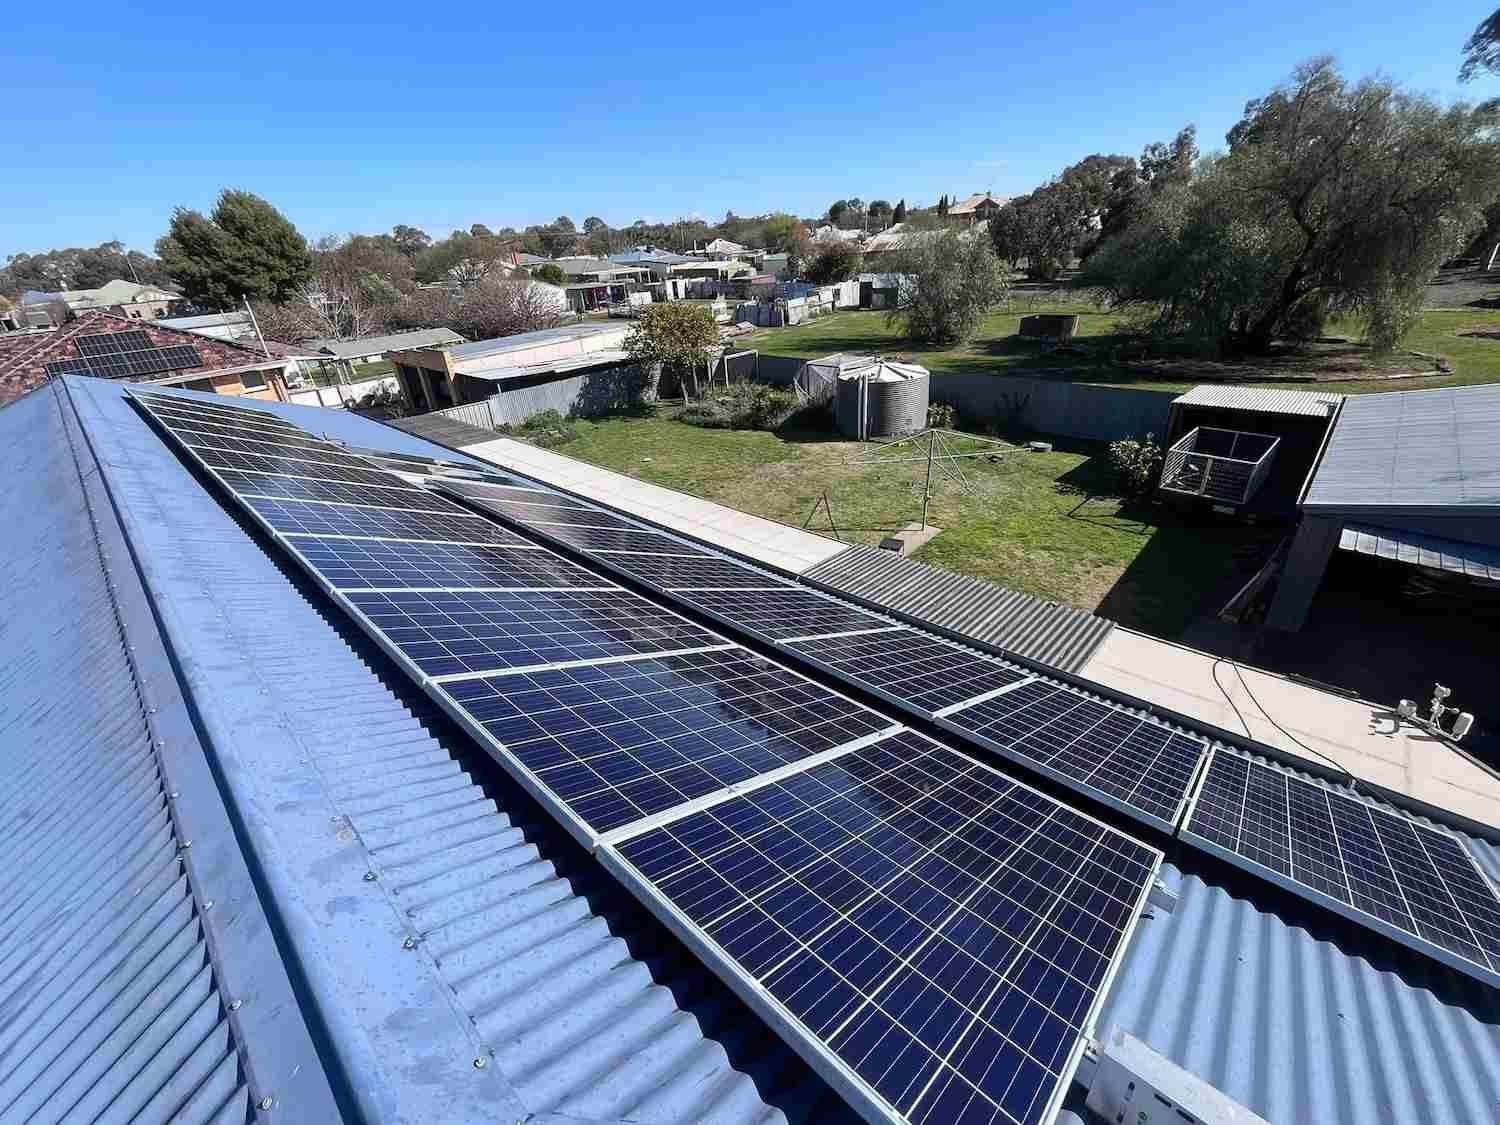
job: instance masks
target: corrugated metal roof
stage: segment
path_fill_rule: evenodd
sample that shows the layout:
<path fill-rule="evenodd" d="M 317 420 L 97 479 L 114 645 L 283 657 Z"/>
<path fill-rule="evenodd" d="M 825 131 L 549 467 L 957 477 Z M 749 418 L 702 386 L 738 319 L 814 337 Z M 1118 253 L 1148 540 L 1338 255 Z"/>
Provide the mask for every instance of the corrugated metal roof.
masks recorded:
<path fill-rule="evenodd" d="M 370 337 L 353 340 L 312 339 L 305 342 L 305 347 L 339 358 L 351 358 L 398 350 L 418 349 L 465 343 L 464 337 L 447 328 L 434 328 Z"/>
<path fill-rule="evenodd" d="M 972 638 L 1031 660 L 1069 672 L 1078 671 L 1112 627 L 1112 622 L 1081 610 L 1026 595 L 975 577 L 956 574 L 872 546 L 853 546 L 805 572 L 801 579 L 950 632 Z"/>
<path fill-rule="evenodd" d="M 538 363 L 488 368 L 479 371 L 463 373 L 469 377 L 499 383 L 514 379 L 544 374 L 582 371 L 603 366 L 618 366 L 633 363 L 630 353 L 622 349 L 602 349 L 598 351 L 563 357 Z"/>
<path fill-rule="evenodd" d="M 619 332 L 622 326 L 615 324 L 593 322 L 568 325 L 522 333 L 516 335 L 472 342 L 444 349 L 452 360 L 465 360 L 488 355 L 497 355 L 550 343 L 582 339 L 607 333 Z"/>
<path fill-rule="evenodd" d="M 6 655 L 0 679 L 0 850 L 7 875 L 0 893 L 7 933 L 0 947 L 0 1121 L 243 1122 L 262 1097 L 294 1105 L 310 1120 L 338 1121 L 340 1116 L 186 711 L 87 444 L 57 386 L 44 388 L 0 412 L 0 471 L 8 482 L 0 503 L 10 548 L 0 554 L 0 640 Z"/>
<path fill-rule="evenodd" d="M 460 449 L 494 440 L 496 433 L 446 416 L 440 411 L 425 414 L 393 419 L 388 424 L 410 434 L 427 439 L 452 449 Z"/>
<path fill-rule="evenodd" d="M 1333 392 L 1287 389 L 1283 388 L 1210 385 L 1200 385 L 1173 400 L 1173 405 L 1213 407 L 1274 414 L 1307 416 L 1325 418 L 1331 415 L 1346 396 Z"/>
<path fill-rule="evenodd" d="M 773 1036 L 748 1034 L 744 1008 L 695 960 L 660 948 L 669 942 L 590 857 L 581 851 L 313 587 L 261 546 L 211 492 L 203 488 L 112 385 L 68 379 L 121 500 L 126 523 L 240 812 L 320 1014 L 364 1119 L 409 1123 L 535 1119 L 764 1125 L 792 1120 L 853 1122 L 853 1115 Z M 282 406 L 271 411 L 378 448 L 440 456 L 444 451 L 363 419 L 323 422 L 324 411 Z"/>
<path fill-rule="evenodd" d="M 1435 509 L 1500 508 L 1500 383 L 1466 387 L 1353 396 L 1346 401 L 1303 503 L 1303 507 L 1336 510 L 1371 508 Z"/>
<path fill-rule="evenodd" d="M 1474 577 L 1500 581 L 1500 549 L 1440 537 L 1361 524 L 1346 524 L 1341 531 L 1339 547 L 1353 552 Z"/>
<path fill-rule="evenodd" d="M 294 946 L 305 955 L 312 998 L 331 1019 L 330 1048 L 358 1079 L 367 1119 L 441 1120 L 746 1121 L 777 1119 L 721 1064 L 715 1043 L 675 1019 L 629 953 L 646 951 L 654 974 L 721 1041 L 755 1074 L 768 1100 L 801 1121 L 851 1121 L 850 1114 L 627 896 L 513 787 L 464 773 L 484 763 L 442 716 L 423 711 L 422 696 L 309 587 L 278 566 L 119 399 L 119 387 L 70 378 L 151 584 L 204 723 L 220 750 L 228 788 L 252 816 L 248 835 L 273 824 L 286 849 L 265 868 Z M 1118 1023 L 1274 1121 L 1493 1121 L 1500 1112 L 1500 994 L 1277 889 L 1180 849 L 1167 873 L 1182 895 L 1175 913 L 1143 923 L 1105 1008 L 1099 1030 Z M 362 446 L 441 457 L 439 449 L 355 415 L 327 420 L 312 408 L 255 404 Z M 495 1065 L 479 1071 L 437 1048 L 451 1009 L 469 1020 L 473 1043 L 494 1036 Z M 396 988 L 429 973 L 443 985 L 431 996 Z M 1500 875 L 1493 847 L 1470 842 L 1488 873 Z M 402 1047 L 424 1049 L 392 1073 L 376 1065 L 403 1057 Z M 403 931 L 420 938 L 411 952 L 391 953 Z"/>

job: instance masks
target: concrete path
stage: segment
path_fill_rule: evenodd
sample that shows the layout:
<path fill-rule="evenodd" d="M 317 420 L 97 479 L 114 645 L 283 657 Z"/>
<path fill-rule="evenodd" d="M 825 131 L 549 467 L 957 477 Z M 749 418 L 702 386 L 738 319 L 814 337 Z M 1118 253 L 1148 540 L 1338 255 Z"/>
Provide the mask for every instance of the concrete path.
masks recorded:
<path fill-rule="evenodd" d="M 798 574 L 845 549 L 847 545 L 825 537 L 742 512 L 508 438 L 501 438 L 463 448 L 464 453 L 537 478 L 541 481 L 640 516 L 668 528 L 747 557 Z"/>
<path fill-rule="evenodd" d="M 1217 677 L 1224 690 L 1215 684 L 1215 656 L 1116 626 L 1080 670 L 1079 675 L 1198 720 L 1256 740 L 1325 767 L 1332 764 L 1385 789 L 1433 807 L 1445 809 L 1482 824 L 1500 827 L 1500 780 L 1445 743 L 1398 719 L 1389 708 L 1317 689 L 1263 670 L 1241 665 L 1243 684 L 1228 660 L 1217 663 Z M 1300 746 L 1286 731 L 1315 751 Z"/>

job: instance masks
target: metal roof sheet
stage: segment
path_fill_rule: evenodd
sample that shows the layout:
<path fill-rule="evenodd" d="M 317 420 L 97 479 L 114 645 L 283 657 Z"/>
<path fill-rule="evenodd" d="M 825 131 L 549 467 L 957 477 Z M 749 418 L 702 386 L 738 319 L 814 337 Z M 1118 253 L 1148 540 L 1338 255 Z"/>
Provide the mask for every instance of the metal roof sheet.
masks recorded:
<path fill-rule="evenodd" d="M 10 483 L 0 496 L 0 518 L 12 535 L 0 557 L 0 630 L 7 656 L 0 684 L 0 848 L 8 874 L 0 896 L 7 936 L 0 946 L 0 1121 L 222 1122 L 248 1120 L 253 1102 L 295 1106 L 298 1118 L 339 1121 L 339 1112 L 183 701 L 89 445 L 56 383 L 0 412 L 0 469 Z"/>
<path fill-rule="evenodd" d="M 1302 506 L 1332 511 L 1363 508 L 1450 509 L 1500 508 L 1500 383 L 1475 386 L 1352 396 L 1345 402 Z"/>
<path fill-rule="evenodd" d="M 1339 548 L 1353 552 L 1474 577 L 1500 581 L 1500 548 L 1469 543 L 1447 538 L 1362 524 L 1344 525 L 1340 535 Z"/>
<path fill-rule="evenodd" d="M 305 342 L 305 347 L 340 358 L 350 358 L 397 350 L 417 349 L 465 343 L 464 337 L 447 328 L 433 328 L 369 337 L 353 340 L 312 339 Z"/>
<path fill-rule="evenodd" d="M 774 1121 L 779 1116 L 724 1068 L 713 1040 L 676 1020 L 637 970 L 630 949 L 650 950 L 654 978 L 678 996 L 700 997 L 691 1014 L 744 1060 L 771 1102 L 799 1120 L 850 1121 L 851 1115 L 698 967 L 644 918 L 644 911 L 518 795 L 465 774 L 467 746 L 401 677 L 389 677 L 380 654 L 262 549 L 124 404 L 117 386 L 68 377 L 120 508 L 206 730 L 222 751 L 226 790 L 248 811 L 251 837 L 271 823 L 290 837 L 264 868 L 294 947 L 324 953 L 306 962 L 307 986 L 330 1023 L 330 1048 L 355 1075 L 377 1081 L 360 1104 L 370 1118 L 465 1120 L 536 1114 L 535 1120 Z M 1500 1009 L 1495 992 L 1250 877 L 1181 854 L 1167 874 L 1182 894 L 1176 912 L 1142 924 L 1099 1026 L 1121 1025 L 1274 1121 L 1494 1120 L 1500 1109 Z M 442 456 L 435 446 L 355 415 L 256 402 L 261 408 L 365 447 Z M 491 1029 L 497 1066 L 454 1075 L 449 1055 L 431 1049 L 451 1010 Z M 373 1009 L 402 980 L 430 973 L 448 989 L 372 1022 Z M 417 950 L 395 954 L 379 905 L 390 901 L 418 933 Z M 377 1066 L 406 1042 L 430 1048 L 393 1073 Z M 551 893 L 599 943 L 579 939 L 544 900 Z M 1500 875 L 1493 847 L 1470 841 L 1487 873 Z M 626 949 L 588 927 L 602 913 Z M 478 1083 L 488 1092 L 480 1113 L 466 1095 Z M 342 819 L 330 825 L 325 802 L 332 800 Z"/>
<path fill-rule="evenodd" d="M 444 349 L 452 360 L 465 360 L 488 355 L 497 355 L 550 343 L 573 340 L 579 340 L 609 332 L 618 332 L 621 328 L 618 324 L 584 322 L 458 345 Z"/>
<path fill-rule="evenodd" d="M 1172 405 L 1213 407 L 1283 415 L 1295 415 L 1325 418 L 1330 416 L 1346 396 L 1333 392 L 1287 389 L 1283 388 L 1210 385 L 1200 385 L 1174 399 Z"/>
<path fill-rule="evenodd" d="M 85 428 L 98 442 L 135 550 L 232 795 L 318 1012 L 363 1119 L 418 1123 L 533 1119 L 770 1125 L 788 1120 L 853 1122 L 853 1116 L 775 1037 L 746 1035 L 744 1008 L 697 961 L 660 949 L 666 940 L 613 882 L 515 787 L 300 575 L 284 568 L 191 473 L 111 384 L 69 378 Z M 444 455 L 437 447 L 343 412 L 257 403 L 314 429 L 393 451 Z"/>
<path fill-rule="evenodd" d="M 1072 672 L 1079 670 L 1114 624 L 1081 610 L 1029 596 L 986 581 L 932 567 L 892 552 L 868 546 L 853 546 L 803 573 L 804 580 L 1005 650 L 1049 666 Z"/>

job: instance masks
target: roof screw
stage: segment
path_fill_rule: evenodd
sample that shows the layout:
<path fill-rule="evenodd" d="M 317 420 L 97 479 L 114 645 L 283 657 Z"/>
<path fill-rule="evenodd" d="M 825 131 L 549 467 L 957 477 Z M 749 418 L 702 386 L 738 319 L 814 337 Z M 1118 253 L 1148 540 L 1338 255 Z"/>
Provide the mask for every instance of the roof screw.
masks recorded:
<path fill-rule="evenodd" d="M 179 797 L 179 791 L 171 791 L 169 794 L 169 798 L 174 800 Z"/>
<path fill-rule="evenodd" d="M 271 1109 L 274 1104 L 273 1098 L 269 1096 L 264 1096 L 257 1103 L 257 1108 L 264 1111 Z"/>
<path fill-rule="evenodd" d="M 417 943 L 416 939 L 408 935 L 403 941 L 402 946 L 403 949 L 408 951 L 413 950 L 417 947 Z"/>
<path fill-rule="evenodd" d="M 229 1003 L 228 1008 L 232 1011 L 238 1011 L 242 1006 L 242 1000 L 236 999 Z"/>
<path fill-rule="evenodd" d="M 191 840 L 182 840 L 178 846 L 178 850 L 183 851 L 188 850 L 192 845 Z"/>
<path fill-rule="evenodd" d="M 363 880 L 367 882 L 374 882 L 378 877 L 374 871 L 368 871 L 363 875 Z"/>
<path fill-rule="evenodd" d="M 204 905 L 205 910 L 213 908 L 214 904 L 214 900 L 207 900 Z"/>
<path fill-rule="evenodd" d="M 473 1059 L 473 1068 L 481 1070 L 487 1066 L 487 1060 L 482 1056 L 478 1056 Z"/>

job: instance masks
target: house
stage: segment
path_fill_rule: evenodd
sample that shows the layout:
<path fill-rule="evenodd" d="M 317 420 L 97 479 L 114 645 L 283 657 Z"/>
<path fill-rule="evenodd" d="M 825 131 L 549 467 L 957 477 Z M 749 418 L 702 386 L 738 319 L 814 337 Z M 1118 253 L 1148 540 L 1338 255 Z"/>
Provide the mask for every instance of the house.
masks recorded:
<path fill-rule="evenodd" d="M 25 335 L 0 350 L 0 403 L 11 401 L 60 374 L 85 374 L 123 381 L 185 386 L 214 393 L 286 401 L 289 382 L 298 383 L 296 352 L 291 348 L 269 355 L 246 343 L 215 339 L 112 312 L 85 312 L 63 327 L 46 332 Z"/>
<path fill-rule="evenodd" d="M 951 220 L 972 223 L 991 218 L 1009 201 L 1009 197 L 995 196 L 989 190 L 981 193 L 977 193 L 960 202 L 951 204 L 946 217 Z"/>
<path fill-rule="evenodd" d="M 826 224 L 816 228 L 811 236 L 813 242 L 826 242 L 830 241 L 851 242 L 860 242 L 864 237 L 864 232 L 856 229 L 845 229 Z"/>
<path fill-rule="evenodd" d="M 595 321 L 568 325 L 457 345 L 394 351 L 387 356 L 395 364 L 403 395 L 412 411 L 423 413 L 451 406 L 482 401 L 501 390 L 540 385 L 564 376 L 556 365 L 599 353 L 609 353 L 606 363 L 619 365 L 625 340 L 632 330 L 629 325 Z"/>
<path fill-rule="evenodd" d="M 739 274 L 752 272 L 749 265 L 741 261 L 729 259 L 705 259 L 672 266 L 673 275 L 679 277 L 724 280 Z"/>
<path fill-rule="evenodd" d="M 28 292 L 23 295 L 22 304 L 43 306 L 59 301 L 64 302 L 72 314 L 101 310 L 112 310 L 130 319 L 152 320 L 167 317 L 184 303 L 180 295 L 162 287 L 117 279 L 93 289 L 70 290 L 54 293 Z"/>
<path fill-rule="evenodd" d="M 482 431 L 464 454 L 358 416 L 259 401 L 229 412 L 222 399 L 169 389 L 153 414 L 112 382 L 65 374 L 1 411 L 1 610 L 11 675 L 0 678 L 0 783 L 13 851 L 50 861 L 25 903 L 46 925 L 13 928 L 6 953 L 28 973 L 0 984 L 18 1046 L 0 1073 L 0 1114 L 21 1121 L 86 1111 L 92 1118 L 356 1124 L 384 1121 L 837 1125 L 904 1116 L 872 1102 L 868 1080 L 895 1065 L 858 1035 L 838 1058 L 813 1043 L 865 1025 L 905 1046 L 953 1002 L 949 987 L 904 1000 L 928 970 L 995 1004 L 1007 1031 L 941 1057 L 987 1081 L 991 1058 L 1010 1061 L 999 1083 L 1024 1121 L 1080 1119 L 1168 1121 L 1487 1122 L 1500 1095 L 1500 992 L 1385 930 L 1176 836 L 1137 898 L 1110 897 L 1139 847 L 1112 806 L 1073 812 L 1076 789 L 1046 785 L 1016 757 L 972 750 L 949 720 L 941 756 L 962 755 L 966 773 L 942 781 L 911 751 L 870 765 L 863 744 L 891 739 L 909 660 L 866 705 L 839 695 L 834 655 L 889 640 L 948 651 L 947 672 L 921 677 L 923 691 L 948 693 L 997 655 L 978 639 L 954 647 L 909 609 L 872 632 L 846 632 L 870 604 L 764 560 L 819 536 L 742 520 L 725 508 Z M 481 710 L 519 746 L 536 723 L 561 747 L 586 731 L 609 752 L 546 765 L 560 787 L 596 758 L 639 797 L 662 759 L 706 754 L 717 770 L 746 758 L 778 767 L 587 844 L 547 781 L 471 720 Z M 1010 662 L 1020 674 L 995 700 L 1061 692 L 1074 709 L 1036 708 L 1015 735 L 1086 753 L 1099 729 L 1238 741 L 1032 661 Z M 1473 865 L 1476 896 L 1500 875 L 1494 835 L 1442 818 L 1417 829 L 1404 804 L 1275 764 L 1274 782 L 1431 837 Z M 872 590 L 948 603 L 953 633 L 1006 616 L 1010 601 L 977 596 L 942 572 L 881 578 L 849 550 Z M 1398 919 L 1408 892 L 1436 937 L 1465 915 L 1428 897 L 1418 845 L 1376 906 Z M 881 1006 L 799 966 L 852 947 L 879 959 Z M 758 611 L 780 632 L 834 629 L 819 645 L 793 636 L 749 655 L 729 618 Z M 667 856 L 692 877 L 670 885 L 638 844 L 689 815 L 701 818 Z M 839 1025 L 776 1000 L 810 980 L 851 1015 Z M 505 657 L 501 670 L 418 675 L 416 660 Z M 950 862 L 949 843 L 981 816 L 998 827 Z M 1458 754 L 1419 743 L 1407 767 L 1436 773 Z M 782 764 L 788 741 L 817 723 L 819 753 Z M 1282 855 L 1322 860 L 1332 838 L 1297 835 Z M 1281 826 L 1270 785 L 1253 810 L 1269 841 Z M 809 921 L 838 939 L 763 947 Z M 761 851 L 731 835 L 747 822 L 790 845 Z M 304 455 L 245 471 L 245 445 Z M 968 1086 L 958 1086 L 958 1107 L 905 1120 L 970 1121 Z M 1462 795 L 1495 803 L 1495 781 L 1477 770 Z M 980 952 L 970 979 L 948 972 L 963 947 Z M 909 953 L 872 948 L 866 918 Z M 657 651 L 673 632 L 696 643 L 686 656 Z M 697 840 L 729 838 L 732 852 L 686 852 Z M 1326 887 L 1366 872 L 1318 866 Z M 937 1026 L 984 1033 L 979 1012 Z M 738 532 L 739 558 L 704 545 Z M 1464 948 L 1495 950 L 1492 921 Z M 1011 787 L 1001 803 L 980 797 L 997 776 Z M 619 565 L 655 573 L 626 589 Z M 697 890 L 706 910 L 668 907 Z M 813 822 L 846 847 L 828 855 Z M 788 668 L 792 645 L 820 656 Z M 1057 620 L 1028 604 L 1036 632 Z M 702 534 L 669 531 L 686 512 Z M 486 503 L 455 505 L 442 484 Z M 726 592 L 707 576 L 757 583 Z M 535 698 L 506 710 L 516 684 Z M 895 863 L 900 880 L 866 881 Z"/>
<path fill-rule="evenodd" d="M 673 266 L 693 263 L 693 258 L 647 245 L 643 245 L 621 253 L 610 256 L 609 262 L 622 266 L 648 270 L 652 281 L 662 281 L 671 276 Z"/>

